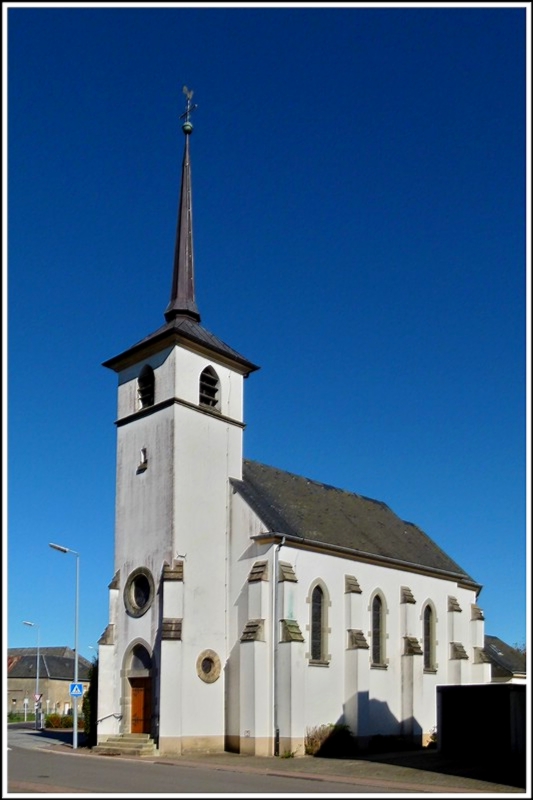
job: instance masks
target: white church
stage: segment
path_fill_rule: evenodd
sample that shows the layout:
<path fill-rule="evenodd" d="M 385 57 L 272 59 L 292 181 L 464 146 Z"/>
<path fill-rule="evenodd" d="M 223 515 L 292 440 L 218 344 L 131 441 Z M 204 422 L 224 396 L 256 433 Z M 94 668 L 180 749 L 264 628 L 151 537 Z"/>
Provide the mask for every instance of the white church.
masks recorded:
<path fill-rule="evenodd" d="M 182 127 L 185 138 L 171 295 L 162 327 L 103 364 L 118 375 L 115 550 L 109 594 L 109 622 L 99 642 L 98 744 L 126 734 L 149 734 L 161 754 L 228 751 L 259 755 L 303 754 L 307 729 L 330 723 L 346 725 L 363 748 L 375 735 L 402 737 L 425 744 L 436 724 L 436 686 L 444 684 L 490 683 L 490 666 L 484 653 L 484 616 L 477 602 L 481 587 L 419 528 L 400 519 L 386 504 L 243 458 L 243 380 L 259 368 L 202 326 L 195 299 L 190 164 L 190 96 Z"/>

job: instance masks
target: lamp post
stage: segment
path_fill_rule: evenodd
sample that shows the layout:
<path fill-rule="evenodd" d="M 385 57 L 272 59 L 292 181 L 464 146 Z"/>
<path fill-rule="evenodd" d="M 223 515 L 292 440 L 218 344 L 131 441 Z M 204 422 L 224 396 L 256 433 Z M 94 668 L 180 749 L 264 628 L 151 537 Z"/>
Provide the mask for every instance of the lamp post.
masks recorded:
<path fill-rule="evenodd" d="M 74 683 L 78 683 L 78 628 L 79 606 L 79 553 L 69 548 L 53 543 L 49 543 L 50 547 L 60 552 L 73 554 L 76 558 L 76 579 L 75 602 L 75 613 L 74 648 L 75 652 L 74 673 Z M 75 697 L 73 704 L 73 749 L 77 749 L 78 745 L 78 710 L 77 697 Z"/>
<path fill-rule="evenodd" d="M 36 668 L 35 702 L 35 727 L 38 731 L 41 727 L 40 720 L 40 708 L 39 685 L 40 652 L 40 628 L 39 624 L 29 621 L 23 621 L 23 624 L 37 629 L 37 645 Z"/>

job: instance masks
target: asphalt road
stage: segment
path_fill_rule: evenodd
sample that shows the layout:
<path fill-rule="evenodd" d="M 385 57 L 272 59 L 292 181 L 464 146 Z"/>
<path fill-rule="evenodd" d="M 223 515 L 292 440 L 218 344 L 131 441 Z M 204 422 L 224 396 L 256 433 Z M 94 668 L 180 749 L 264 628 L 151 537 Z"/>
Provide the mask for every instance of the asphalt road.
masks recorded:
<path fill-rule="evenodd" d="M 7 761 L 3 776 L 3 788 L 9 795 L 32 796 L 39 793 L 97 795 L 139 797 L 161 794 L 180 796 L 232 796 L 239 794 L 262 796 L 283 796 L 293 794 L 305 797 L 319 797 L 324 794 L 337 795 L 371 794 L 412 796 L 418 794 L 443 796 L 479 793 L 488 796 L 523 792 L 526 782 L 498 778 L 496 783 L 486 781 L 486 764 L 478 775 L 479 767 L 447 760 L 435 752 L 420 752 L 346 760 L 316 759 L 243 758 L 229 753 L 184 759 L 159 757 L 147 760 L 99 755 L 84 747 L 84 735 L 80 734 L 78 751 L 72 749 L 72 731 L 52 730 L 35 731 L 31 725 L 18 724 L 7 726 Z"/>
<path fill-rule="evenodd" d="M 199 794 L 203 796 L 207 794 L 284 794 L 298 793 L 308 797 L 314 794 L 357 793 L 385 793 L 382 787 L 335 782 L 327 779 L 314 779 L 287 776 L 261 775 L 164 763 L 147 763 L 131 760 L 115 760 L 111 758 L 60 752 L 56 749 L 11 746 L 8 752 L 7 767 L 8 781 L 7 788 L 9 793 L 103 793 L 107 795 L 118 793 L 151 795 L 160 793 Z"/>

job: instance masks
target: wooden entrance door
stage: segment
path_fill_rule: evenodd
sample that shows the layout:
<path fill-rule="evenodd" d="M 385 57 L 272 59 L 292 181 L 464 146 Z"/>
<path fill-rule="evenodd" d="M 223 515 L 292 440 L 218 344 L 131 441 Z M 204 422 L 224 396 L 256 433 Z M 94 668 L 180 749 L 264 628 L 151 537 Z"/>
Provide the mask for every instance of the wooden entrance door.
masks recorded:
<path fill-rule="evenodd" d="M 151 678 L 130 678 L 131 690 L 131 733 L 151 733 Z"/>

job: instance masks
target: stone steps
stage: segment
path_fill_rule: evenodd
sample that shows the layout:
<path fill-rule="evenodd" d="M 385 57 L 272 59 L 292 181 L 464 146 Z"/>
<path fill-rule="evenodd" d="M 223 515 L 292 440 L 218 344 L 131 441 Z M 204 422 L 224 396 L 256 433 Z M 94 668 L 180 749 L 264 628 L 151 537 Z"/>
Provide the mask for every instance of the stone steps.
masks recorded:
<path fill-rule="evenodd" d="M 124 734 L 111 736 L 105 741 L 92 748 L 93 753 L 108 755 L 130 755 L 140 757 L 158 756 L 158 752 L 155 743 L 149 734 Z"/>

